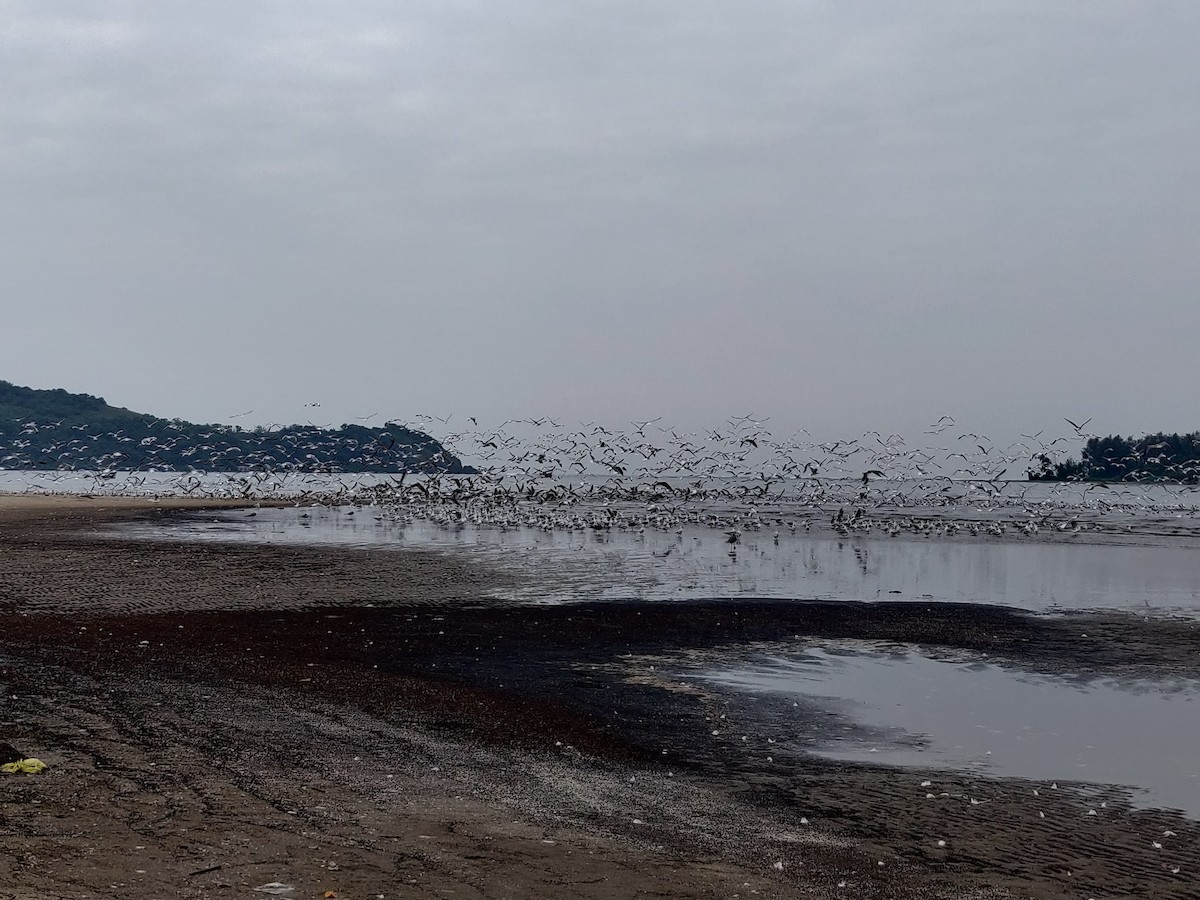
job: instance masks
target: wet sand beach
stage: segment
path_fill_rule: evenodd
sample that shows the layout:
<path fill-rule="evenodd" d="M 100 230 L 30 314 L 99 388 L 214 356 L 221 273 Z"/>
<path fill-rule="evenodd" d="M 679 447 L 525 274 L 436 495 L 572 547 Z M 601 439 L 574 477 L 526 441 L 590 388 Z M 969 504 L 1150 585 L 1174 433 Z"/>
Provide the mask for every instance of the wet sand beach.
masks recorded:
<path fill-rule="evenodd" d="M 1042 616 L 975 604 L 763 600 L 581 603 L 538 607 L 483 599 L 497 580 L 520 577 L 460 553 L 127 540 L 98 531 L 106 522 L 159 519 L 189 505 L 176 501 L 0 497 L 0 738 L 51 764 L 40 776 L 0 778 L 0 897 L 234 897 L 273 881 L 294 885 L 293 897 L 625 897 L 1194 897 L 1200 866 L 1199 823 L 1167 809 L 1134 808 L 1122 791 L 834 761 L 784 746 L 764 698 L 750 708 L 700 680 L 680 677 L 680 659 L 702 664 L 731 648 L 772 648 L 820 638 L 894 642 L 938 652 L 972 651 L 1023 671 L 1088 677 L 1197 678 L 1200 649 L 1196 621 L 1112 613 Z M 817 710 L 788 713 L 816 743 L 831 725 Z"/>

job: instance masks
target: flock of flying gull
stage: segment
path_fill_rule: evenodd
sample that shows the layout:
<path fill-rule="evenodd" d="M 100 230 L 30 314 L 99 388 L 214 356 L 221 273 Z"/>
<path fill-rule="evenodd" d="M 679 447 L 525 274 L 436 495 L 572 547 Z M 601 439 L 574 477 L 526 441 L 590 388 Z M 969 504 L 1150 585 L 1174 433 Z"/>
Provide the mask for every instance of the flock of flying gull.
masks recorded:
<path fill-rule="evenodd" d="M 734 544 L 743 532 L 769 529 L 777 535 L 820 524 L 840 533 L 947 535 L 1058 532 L 1076 533 L 1094 526 L 1107 513 L 1196 512 L 1195 489 L 1158 485 L 1154 493 L 1122 485 L 1046 485 L 1027 480 L 1036 460 L 1062 458 L 1088 436 L 1073 422 L 1074 437 L 1043 438 L 1042 431 L 1001 447 L 982 434 L 963 431 L 949 415 L 928 426 L 922 446 L 910 447 L 902 436 L 871 431 L 850 440 L 815 440 L 803 430 L 779 439 L 753 414 L 731 417 L 715 428 L 688 433 L 662 425 L 661 417 L 617 429 L 593 422 L 567 425 L 546 417 L 507 421 L 495 428 L 483 428 L 471 417 L 468 428 L 452 429 L 452 417 L 419 416 L 414 422 L 391 423 L 423 433 L 443 432 L 441 445 L 475 470 L 472 474 L 300 475 L 263 466 L 235 473 L 98 473 L 93 489 L 106 492 L 149 492 L 256 499 L 286 496 L 298 503 L 374 504 L 393 516 L 418 517 L 450 528 L 465 525 L 602 530 L 677 529 L 690 523 L 722 529 Z M 35 488 L 72 478 L 77 486 L 80 473 L 44 473 L 26 479 Z M 958 515 L 965 509 L 990 513 L 982 519 Z"/>

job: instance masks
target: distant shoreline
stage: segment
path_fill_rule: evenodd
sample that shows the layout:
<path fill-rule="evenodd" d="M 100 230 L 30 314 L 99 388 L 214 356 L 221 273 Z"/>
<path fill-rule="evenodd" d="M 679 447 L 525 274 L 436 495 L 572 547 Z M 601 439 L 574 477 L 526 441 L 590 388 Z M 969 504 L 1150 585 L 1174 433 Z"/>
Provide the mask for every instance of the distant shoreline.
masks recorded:
<path fill-rule="evenodd" d="M 1156 485 L 1193 486 L 1200 485 L 1200 479 L 1191 478 L 1183 479 L 1162 478 L 1096 477 L 1063 476 L 1045 475 L 1030 473 L 1024 480 L 1028 482 L 1075 484 Z"/>

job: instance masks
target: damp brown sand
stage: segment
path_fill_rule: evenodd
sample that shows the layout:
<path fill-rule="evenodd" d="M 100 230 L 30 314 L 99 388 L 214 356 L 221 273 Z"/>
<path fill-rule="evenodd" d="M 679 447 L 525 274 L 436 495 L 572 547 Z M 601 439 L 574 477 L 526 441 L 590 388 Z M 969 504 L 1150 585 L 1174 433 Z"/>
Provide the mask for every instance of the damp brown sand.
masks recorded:
<path fill-rule="evenodd" d="M 795 753 L 766 761 L 755 734 L 716 693 L 674 687 L 652 666 L 671 655 L 808 636 L 865 638 L 980 651 L 1034 671 L 1194 676 L 1197 646 L 1194 623 L 1124 617 L 1047 619 L 964 605 L 785 603 L 774 601 L 517 607 L 479 600 L 498 576 L 469 559 L 445 554 L 126 541 L 97 537 L 95 530 L 114 517 L 164 516 L 169 503 L 6 499 L 0 503 L 1 737 L 52 764 L 41 777 L 0 779 L 0 897 L 234 897 L 271 880 L 294 884 L 297 896 L 571 897 L 969 897 L 1192 897 L 1200 863 L 1196 824 L 1167 812 L 1130 809 L 1116 792 L 1096 798 L 1025 782 L 831 763 Z"/>

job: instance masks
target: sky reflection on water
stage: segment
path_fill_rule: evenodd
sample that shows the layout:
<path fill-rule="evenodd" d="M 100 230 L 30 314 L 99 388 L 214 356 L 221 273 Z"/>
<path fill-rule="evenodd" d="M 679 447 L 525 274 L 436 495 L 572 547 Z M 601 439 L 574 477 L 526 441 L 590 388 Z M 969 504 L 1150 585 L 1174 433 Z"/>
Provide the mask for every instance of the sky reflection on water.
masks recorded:
<path fill-rule="evenodd" d="M 572 531 L 466 525 L 454 529 L 419 519 L 400 523 L 372 509 L 310 507 L 196 514 L 162 526 L 133 526 L 133 534 L 159 538 L 342 545 L 362 548 L 460 550 L 481 555 L 499 567 L 526 574 L 541 572 L 554 577 L 522 579 L 521 585 L 499 589 L 496 596 L 514 600 L 553 602 L 580 599 L 678 599 L 731 596 L 836 599 L 977 602 L 1031 610 L 1133 609 L 1200 615 L 1200 551 L 1183 542 L 1138 542 L 1105 538 L 923 538 L 914 536 L 852 535 L 784 530 L 776 537 L 771 529 L 745 532 L 735 549 L 720 530 L 684 525 L 681 535 L 671 531 Z"/>
<path fill-rule="evenodd" d="M 736 691 L 805 697 L 870 731 L 867 739 L 835 740 L 817 751 L 836 758 L 917 768 L 969 770 L 992 776 L 1016 776 L 1037 780 L 1130 786 L 1134 804 L 1182 809 L 1191 816 L 1200 818 L 1200 714 L 1200 683 L 1088 681 L 1028 674 L 970 658 L 936 659 L 908 648 L 882 647 L 866 642 L 840 642 L 813 646 L 794 654 L 761 658 L 750 664 L 707 672 L 703 678 Z"/>

